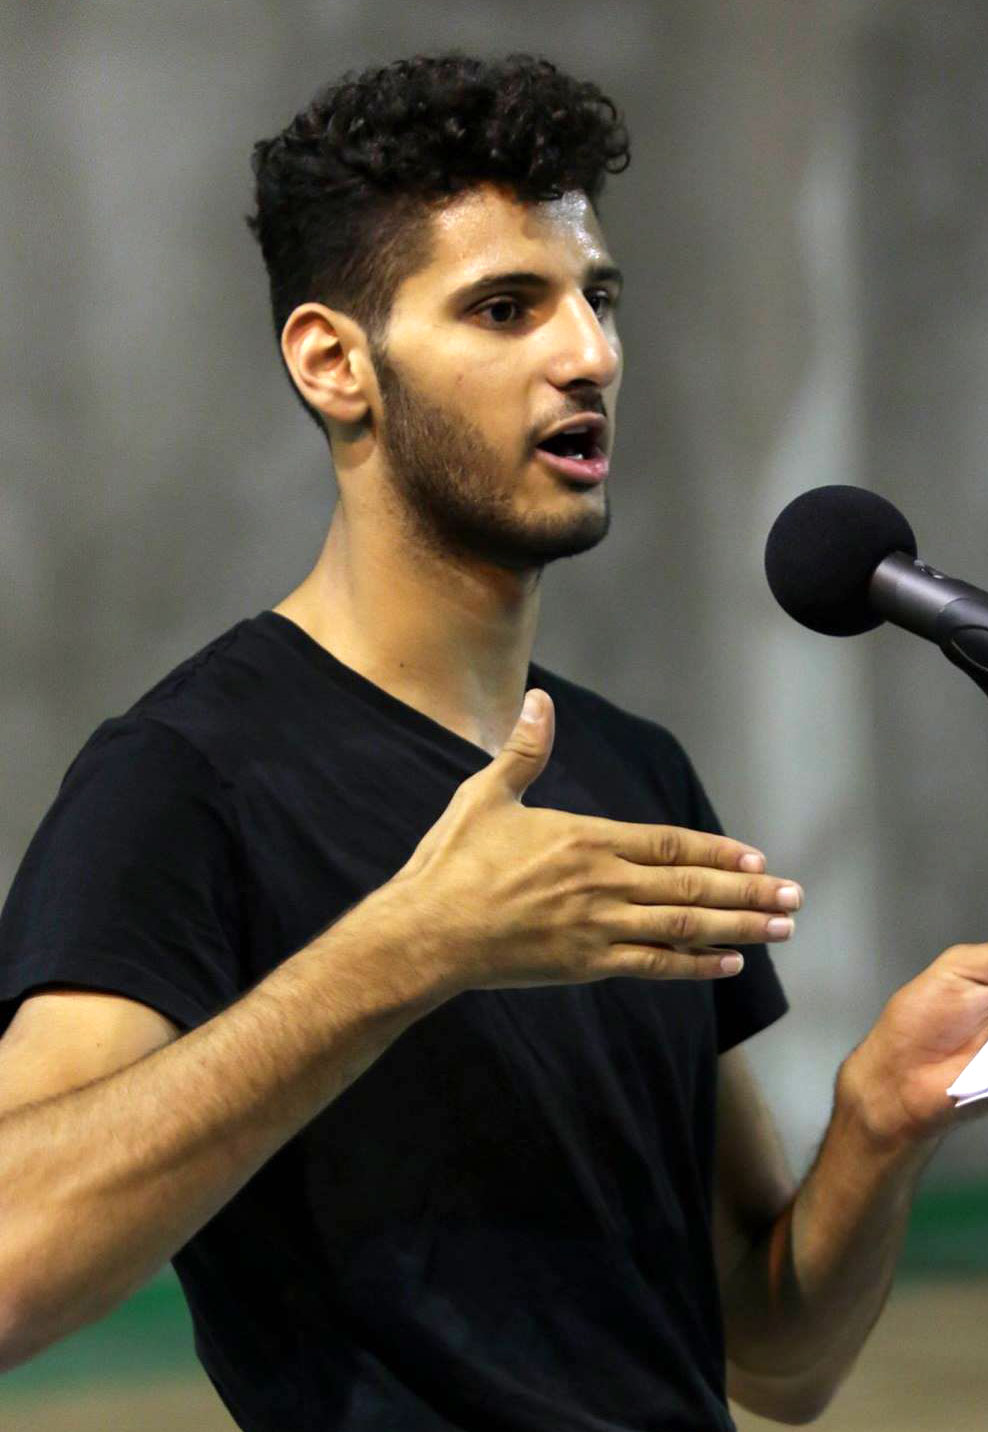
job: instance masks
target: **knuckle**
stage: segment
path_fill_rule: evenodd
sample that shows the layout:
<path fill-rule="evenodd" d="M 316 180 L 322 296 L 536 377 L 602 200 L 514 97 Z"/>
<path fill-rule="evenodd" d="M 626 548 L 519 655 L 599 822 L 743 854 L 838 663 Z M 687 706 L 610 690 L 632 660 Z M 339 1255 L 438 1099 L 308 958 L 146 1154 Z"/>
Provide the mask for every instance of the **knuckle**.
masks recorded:
<path fill-rule="evenodd" d="M 980 986 L 983 965 L 988 954 L 988 944 L 981 943 L 959 942 L 943 950 L 934 963 L 964 975 L 974 975 Z"/>
<path fill-rule="evenodd" d="M 656 836 L 656 852 L 658 863 L 663 864 L 675 864 L 679 857 L 681 849 L 681 840 L 678 830 L 673 827 L 659 827 Z"/>
<path fill-rule="evenodd" d="M 756 879 L 750 879 L 745 881 L 743 889 L 743 898 L 742 902 L 747 908 L 756 909 L 760 908 L 764 902 L 765 893 L 763 885 Z"/>
<path fill-rule="evenodd" d="M 599 922 L 606 917 L 616 896 L 621 895 L 606 865 L 590 857 L 577 838 L 576 842 L 565 840 L 559 854 L 550 897 L 554 918 L 565 923 Z"/>
<path fill-rule="evenodd" d="M 677 883 L 679 896 L 685 904 L 692 905 L 698 903 L 702 892 L 701 888 L 702 882 L 697 871 L 687 868 L 680 873 Z"/>
<path fill-rule="evenodd" d="M 653 947 L 649 950 L 648 961 L 648 971 L 651 975 L 660 977 L 668 973 L 670 963 L 671 950 L 660 947 Z"/>
<path fill-rule="evenodd" d="M 580 815 L 569 817 L 569 824 L 574 833 L 579 836 L 582 846 L 587 849 L 610 848 L 613 842 L 613 821 L 601 817 Z"/>
<path fill-rule="evenodd" d="M 568 856 L 577 858 L 580 862 L 584 861 L 596 847 L 597 843 L 591 830 L 581 822 L 570 820 L 563 825 L 560 832 L 560 839 L 563 850 Z"/>
<path fill-rule="evenodd" d="M 600 924 L 608 939 L 630 946 L 642 942 L 649 937 L 647 933 L 643 933 L 641 922 L 635 917 L 634 912 L 622 905 L 615 905 L 601 914 Z"/>
<path fill-rule="evenodd" d="M 667 919 L 668 934 L 674 942 L 688 942 L 692 940 L 696 933 L 698 921 L 694 911 L 690 906 L 671 911 Z"/>
<path fill-rule="evenodd" d="M 595 894 L 604 900 L 609 908 L 617 901 L 624 905 L 635 897 L 637 891 L 629 881 L 626 863 L 615 857 L 597 862 L 593 865 L 592 884 Z"/>

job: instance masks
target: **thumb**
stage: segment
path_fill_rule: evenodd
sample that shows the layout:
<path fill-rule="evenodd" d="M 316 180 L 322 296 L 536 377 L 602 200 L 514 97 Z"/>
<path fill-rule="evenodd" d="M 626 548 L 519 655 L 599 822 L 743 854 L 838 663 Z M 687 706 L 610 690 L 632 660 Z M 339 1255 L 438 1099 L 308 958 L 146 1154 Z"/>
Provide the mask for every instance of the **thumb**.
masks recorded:
<path fill-rule="evenodd" d="M 550 756 L 554 740 L 554 705 L 551 697 L 540 688 L 533 688 L 527 692 L 521 713 L 510 735 L 490 766 L 516 797 L 520 798 L 531 783 L 542 773 Z"/>

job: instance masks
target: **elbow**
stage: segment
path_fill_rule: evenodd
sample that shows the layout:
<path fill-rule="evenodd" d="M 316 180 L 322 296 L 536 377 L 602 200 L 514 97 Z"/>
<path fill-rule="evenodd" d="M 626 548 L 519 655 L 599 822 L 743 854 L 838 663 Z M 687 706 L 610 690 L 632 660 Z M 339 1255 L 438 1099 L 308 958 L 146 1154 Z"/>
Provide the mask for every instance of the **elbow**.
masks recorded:
<path fill-rule="evenodd" d="M 21 1251 L 17 1256 L 13 1248 L 13 1239 L 8 1237 L 0 1247 L 0 1325 L 0 1375 L 27 1362 L 45 1350 L 54 1339 L 41 1336 L 38 1316 L 31 1309 L 31 1300 L 24 1287 L 24 1269 L 33 1261 Z"/>
<path fill-rule="evenodd" d="M 0 1272 L 0 1374 L 10 1371 L 38 1356 L 82 1324 L 80 1320 L 71 1325 L 66 1318 L 66 1301 L 57 1293 L 51 1273 L 41 1287 L 22 1281 L 8 1263 Z M 23 1257 L 17 1261 L 19 1271 L 27 1260 Z"/>
<path fill-rule="evenodd" d="M 0 1306 L 0 1374 L 5 1373 L 27 1362 L 45 1350 L 46 1345 L 43 1340 L 31 1335 L 23 1320 L 8 1302 Z"/>
<path fill-rule="evenodd" d="M 728 1395 L 747 1410 L 765 1419 L 789 1426 L 808 1425 L 821 1417 L 833 1400 L 838 1384 L 809 1378 L 786 1378 L 781 1376 L 757 1375 L 744 1372 L 729 1363 Z"/>
<path fill-rule="evenodd" d="M 832 1394 L 820 1399 L 804 1403 L 799 1403 L 793 1410 L 792 1414 L 784 1419 L 787 1425 L 807 1425 L 817 1420 L 829 1406 L 832 1400 Z"/>
<path fill-rule="evenodd" d="M 767 1395 L 744 1399 L 734 1398 L 747 1410 L 767 1420 L 790 1426 L 803 1426 L 815 1422 L 827 1408 L 832 1400 L 831 1396 L 811 1397 L 781 1389 L 774 1388 Z"/>
<path fill-rule="evenodd" d="M 56 1297 L 50 1294 L 33 1302 L 19 1302 L 13 1297 L 0 1307 L 0 1375 L 30 1361 L 89 1323 L 95 1321 L 102 1315 L 101 1311 L 88 1310 L 84 1317 L 78 1309 L 73 1317 L 69 1315 L 65 1305 Z"/>
<path fill-rule="evenodd" d="M 48 1317 L 36 1307 L 32 1308 L 30 1301 L 18 1292 L 13 1279 L 0 1279 L 0 1374 L 10 1371 L 38 1356 L 60 1339 L 61 1333 L 49 1310 Z"/>
<path fill-rule="evenodd" d="M 815 1421 L 820 1417 L 830 1404 L 833 1398 L 829 1395 L 823 1398 L 807 1400 L 797 1399 L 787 1407 L 787 1415 L 775 1418 L 786 1425 L 797 1426 L 807 1425 Z"/>

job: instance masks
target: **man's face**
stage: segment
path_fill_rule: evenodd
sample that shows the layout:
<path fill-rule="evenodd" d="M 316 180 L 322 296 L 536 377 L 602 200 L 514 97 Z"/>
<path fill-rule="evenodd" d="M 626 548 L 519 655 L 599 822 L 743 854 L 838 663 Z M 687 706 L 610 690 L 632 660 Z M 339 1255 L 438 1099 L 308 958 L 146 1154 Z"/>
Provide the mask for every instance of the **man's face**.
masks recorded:
<path fill-rule="evenodd" d="M 380 389 L 382 414 L 376 414 L 384 473 L 419 540 L 441 555 L 477 559 L 509 570 L 529 570 L 592 548 L 606 536 L 611 521 L 606 481 L 594 486 L 572 480 L 537 455 L 536 446 L 550 428 L 581 413 L 603 414 L 610 425 L 598 444 L 610 456 L 622 360 L 613 311 L 619 280 L 591 275 L 591 269 L 613 266 L 590 203 L 579 190 L 552 201 L 529 207 L 487 185 L 462 196 L 434 217 L 435 253 L 430 265 L 401 284 L 393 307 L 385 349 L 371 348 Z M 541 276 L 539 286 L 504 280 L 464 293 L 481 276 L 523 272 Z"/>

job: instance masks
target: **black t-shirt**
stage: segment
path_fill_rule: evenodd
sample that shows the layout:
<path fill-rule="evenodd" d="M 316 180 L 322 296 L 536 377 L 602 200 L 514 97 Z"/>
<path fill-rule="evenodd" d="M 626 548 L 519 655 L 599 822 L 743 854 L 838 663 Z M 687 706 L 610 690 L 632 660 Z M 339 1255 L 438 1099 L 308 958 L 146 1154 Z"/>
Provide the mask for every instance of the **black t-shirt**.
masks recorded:
<path fill-rule="evenodd" d="M 246 1432 L 707 1432 L 734 1427 L 726 1405 L 723 1333 L 712 1246 L 711 1209 L 717 1055 L 778 1019 L 788 1007 L 766 947 L 745 946 L 746 969 L 726 982 L 660 982 L 621 976 L 585 984 L 462 992 L 408 1027 L 356 1081 L 275 1154 L 172 1259 L 192 1313 L 198 1357 L 233 1417 Z M 492 757 L 340 662 L 288 618 L 269 610 L 235 625 L 173 670 L 124 714 L 102 722 L 71 764 L 21 863 L 0 917 L 0 1032 L 25 994 L 52 982 L 110 991 L 147 1003 L 187 1029 L 214 1017 L 398 870 L 465 780 Z M 721 830 L 685 751 L 668 731 L 533 663 L 526 682 L 549 691 L 557 709 L 554 751 L 522 802 L 586 815 Z"/>

